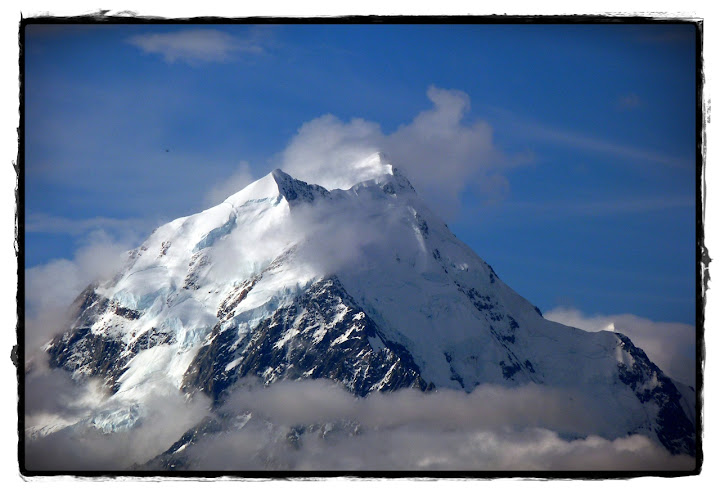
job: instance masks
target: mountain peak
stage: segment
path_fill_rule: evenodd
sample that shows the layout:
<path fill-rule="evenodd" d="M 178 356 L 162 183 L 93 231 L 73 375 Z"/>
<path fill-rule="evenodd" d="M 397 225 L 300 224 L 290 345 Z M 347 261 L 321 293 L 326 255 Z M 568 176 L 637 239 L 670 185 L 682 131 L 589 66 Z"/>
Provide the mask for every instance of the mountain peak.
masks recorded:
<path fill-rule="evenodd" d="M 315 184 L 311 184 L 294 178 L 280 169 L 275 169 L 269 174 L 276 183 L 279 196 L 283 197 L 289 202 L 299 201 L 302 202 L 313 202 L 316 198 L 329 196 L 329 192 L 321 186 Z"/>
<path fill-rule="evenodd" d="M 255 181 L 236 193 L 227 198 L 224 202 L 230 204 L 235 207 L 239 207 L 248 202 L 276 198 L 284 198 L 289 202 L 298 200 L 306 202 L 311 202 L 320 196 L 325 196 L 329 193 L 325 188 L 296 179 L 279 168 L 272 171 L 260 179 Z"/>
<path fill-rule="evenodd" d="M 579 428 L 577 437 L 593 434 L 611 440 L 639 433 L 674 453 L 694 454 L 694 396 L 676 385 L 626 337 L 610 331 L 587 332 L 546 321 L 532 305 L 504 283 L 486 263 L 449 231 L 444 223 L 414 195 L 409 181 L 378 152 L 357 161 L 353 168 L 334 168 L 337 178 L 358 179 L 349 188 L 331 189 L 304 182 L 277 168 L 227 199 L 223 204 L 159 227 L 130 257 L 126 265 L 110 281 L 88 287 L 76 301 L 69 329 L 55 337 L 45 348 L 51 367 L 70 371 L 75 379 L 98 376 L 113 393 L 88 423 L 107 432 L 139 425 L 150 394 L 173 387 L 192 397 L 196 392 L 211 396 L 218 421 L 224 418 L 220 405 L 250 378 L 268 384 L 285 380 L 327 378 L 359 396 L 406 387 L 454 389 L 469 392 L 485 384 L 511 389 L 528 385 L 568 392 L 603 412 L 597 427 Z M 330 206 L 301 206 L 293 206 L 320 201 Z M 172 455 L 179 451 L 189 442 L 180 440 Z"/>
<path fill-rule="evenodd" d="M 275 168 L 270 174 L 275 180 L 275 181 L 279 183 L 284 181 L 293 180 L 294 178 L 279 168 Z"/>
<path fill-rule="evenodd" d="M 396 167 L 390 163 L 387 156 L 381 152 L 375 152 L 354 162 L 340 178 L 330 178 L 322 177 L 311 180 L 322 184 L 314 184 L 295 178 L 278 167 L 260 179 L 250 184 L 224 201 L 238 208 L 247 202 L 271 198 L 285 198 L 289 203 L 300 202 L 313 202 L 317 199 L 330 196 L 336 189 L 343 190 L 366 188 L 376 186 L 381 187 L 384 192 L 391 194 L 401 191 L 415 191 L 406 176 Z M 334 185 L 323 187 L 322 183 Z"/>

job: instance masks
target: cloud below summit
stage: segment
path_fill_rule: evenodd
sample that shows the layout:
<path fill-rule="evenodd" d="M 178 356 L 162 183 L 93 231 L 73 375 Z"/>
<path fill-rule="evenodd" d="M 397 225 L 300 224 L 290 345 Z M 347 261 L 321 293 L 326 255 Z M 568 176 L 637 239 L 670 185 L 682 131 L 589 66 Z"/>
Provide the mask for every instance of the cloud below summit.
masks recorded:
<path fill-rule="evenodd" d="M 580 395 L 533 385 L 514 388 L 479 386 L 471 394 L 444 389 L 430 394 L 408 389 L 389 393 L 374 393 L 365 398 L 356 398 L 327 380 L 279 381 L 267 387 L 247 388 L 235 392 L 222 408 L 230 414 L 251 415 L 239 432 L 220 433 L 201 440 L 187 451 L 193 470 L 210 470 L 268 468 L 302 470 L 513 470 L 586 470 L 679 469 L 692 467 L 693 459 L 686 456 L 673 456 L 646 437 L 638 435 L 604 438 L 591 432 L 607 432 L 596 408 L 586 405 Z M 295 444 L 289 443 L 294 428 L 300 428 Z M 570 437 L 562 436 L 579 430 L 586 436 Z"/>
<path fill-rule="evenodd" d="M 227 430 L 203 435 L 176 457 L 186 460 L 190 471 L 292 470 L 471 470 L 480 471 L 503 470 L 691 470 L 695 460 L 688 456 L 675 456 L 643 435 L 612 435 L 613 431 L 580 394 L 534 385 L 511 388 L 487 385 L 477 387 L 471 394 L 446 389 L 427 394 L 409 388 L 390 393 L 374 393 L 365 398 L 354 397 L 341 387 L 326 380 L 280 381 L 268 386 L 245 384 L 235 390 L 221 407 Z M 170 447 L 186 430 L 209 415 L 207 399 L 199 395 L 188 400 L 179 394 L 161 393 L 143 402 L 139 424 L 126 430 L 107 434 L 92 426 L 80 437 L 70 428 L 26 441 L 28 463 L 32 469 L 93 470 L 122 470 L 135 463 L 142 464 Z M 64 372 L 34 374 L 35 390 L 28 394 L 30 419 L 41 428 L 49 413 L 57 417 L 49 420 L 73 422 L 116 407 L 110 399 L 86 397 L 94 388 L 76 386 Z M 49 399 L 49 394 L 57 396 L 59 390 L 64 397 Z"/>
<path fill-rule="evenodd" d="M 331 188 L 347 188 L 367 177 L 367 169 L 357 167 L 356 163 L 374 152 L 384 152 L 392 164 L 401 168 L 431 207 L 445 217 L 453 215 L 459 207 L 461 192 L 473 188 L 494 199 L 508 188 L 507 181 L 501 172 L 522 163 L 521 159 L 506 155 L 493 141 L 493 129 L 487 122 L 479 120 L 467 122 L 465 118 L 470 108 L 470 97 L 462 91 L 442 89 L 432 86 L 427 91 L 427 96 L 434 106 L 419 113 L 410 124 L 400 126 L 393 133 L 385 134 L 378 123 L 357 118 L 345 123 L 333 115 L 325 115 L 303 124 L 282 155 L 282 167 L 294 177 Z M 491 181 L 490 187 L 482 184 Z"/>

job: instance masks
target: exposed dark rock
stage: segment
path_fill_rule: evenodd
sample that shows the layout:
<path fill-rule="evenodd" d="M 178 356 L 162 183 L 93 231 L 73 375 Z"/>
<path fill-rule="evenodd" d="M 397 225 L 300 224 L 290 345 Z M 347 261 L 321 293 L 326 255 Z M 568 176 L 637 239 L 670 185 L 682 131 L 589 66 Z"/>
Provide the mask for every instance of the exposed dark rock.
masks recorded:
<path fill-rule="evenodd" d="M 618 364 L 619 380 L 633 390 L 636 396 L 642 403 L 655 402 L 660 408 L 657 419 L 656 435 L 663 445 L 675 454 L 685 453 L 695 456 L 694 426 L 683 410 L 680 404 L 681 396 L 674 384 L 655 364 L 651 362 L 643 351 L 635 346 L 626 335 L 615 333 L 620 340 L 622 349 L 630 354 L 633 360 L 632 367 L 622 363 Z"/>
<path fill-rule="evenodd" d="M 419 228 L 423 237 L 427 239 L 429 236 L 429 230 L 427 222 L 418 214 L 417 216 L 416 214 L 416 220 Z"/>
<path fill-rule="evenodd" d="M 223 422 L 213 417 L 207 416 L 199 423 L 183 434 L 169 449 L 142 465 L 135 466 L 132 470 L 153 470 L 160 469 L 173 471 L 187 469 L 189 462 L 185 450 L 203 437 L 222 431 L 224 428 Z"/>
<path fill-rule="evenodd" d="M 113 312 L 117 315 L 130 320 L 134 320 L 138 319 L 141 315 L 140 311 L 121 306 L 116 303 L 112 303 Z"/>
<path fill-rule="evenodd" d="M 121 356 L 125 347 L 124 343 L 108 336 L 93 334 L 88 327 L 80 327 L 66 332 L 55 337 L 47 350 L 49 357 L 50 368 L 60 368 L 84 376 L 99 376 L 106 380 L 107 385 L 117 390 L 116 382 L 125 370 L 126 359 Z"/>
<path fill-rule="evenodd" d="M 510 379 L 518 372 L 522 370 L 521 366 L 516 363 L 507 364 L 503 361 L 501 361 L 500 364 L 502 371 L 504 379 Z"/>
<path fill-rule="evenodd" d="M 233 311 L 247 296 L 257 282 L 261 277 L 261 275 L 253 278 L 235 287 L 229 295 L 222 301 L 217 313 L 218 320 L 228 320 L 232 315 Z"/>
<path fill-rule="evenodd" d="M 209 264 L 209 260 L 207 256 L 201 252 L 197 252 L 192 257 L 188 267 L 189 269 L 183 283 L 182 288 L 187 290 L 191 289 L 196 290 L 199 288 L 198 283 L 200 276 Z"/>
<path fill-rule="evenodd" d="M 382 188 L 383 192 L 390 195 L 396 195 L 396 193 L 395 188 L 391 182 L 387 182 Z"/>
<path fill-rule="evenodd" d="M 456 285 L 459 291 L 463 293 L 473 304 L 479 311 L 490 311 L 495 309 L 495 305 L 492 301 L 490 296 L 486 295 L 482 295 L 479 291 L 474 288 L 467 288 L 463 286 L 456 282 Z"/>
<path fill-rule="evenodd" d="M 293 178 L 281 170 L 277 169 L 271 172 L 278 185 L 279 192 L 292 204 L 299 203 L 311 203 L 315 201 L 316 197 L 328 197 L 330 194 L 326 189 L 318 185 L 310 184 Z"/>
<path fill-rule="evenodd" d="M 169 241 L 163 241 L 161 245 L 161 249 L 159 254 L 158 257 L 159 258 L 166 255 L 167 251 L 171 245 L 171 242 Z"/>
<path fill-rule="evenodd" d="M 155 327 L 141 334 L 130 346 L 130 350 L 135 354 L 142 350 L 165 344 L 173 344 L 175 341 L 175 336 L 173 332 L 158 331 Z"/>
<path fill-rule="evenodd" d="M 221 331 L 218 326 L 211 342 L 200 349 L 184 378 L 183 386 L 186 391 L 201 390 L 213 398 L 216 403 L 220 402 L 227 388 L 242 377 L 257 377 L 267 383 L 281 379 L 326 378 L 338 381 L 354 394 L 363 396 L 372 390 L 386 391 L 404 387 L 416 387 L 427 391 L 428 386 L 409 352 L 401 345 L 386 339 L 369 316 L 358 307 L 336 278 L 332 277 L 317 282 L 300 295 L 291 305 L 277 310 L 272 317 L 263 320 L 250 334 L 240 340 L 236 329 L 231 328 Z M 370 338 L 376 339 L 374 350 Z"/>

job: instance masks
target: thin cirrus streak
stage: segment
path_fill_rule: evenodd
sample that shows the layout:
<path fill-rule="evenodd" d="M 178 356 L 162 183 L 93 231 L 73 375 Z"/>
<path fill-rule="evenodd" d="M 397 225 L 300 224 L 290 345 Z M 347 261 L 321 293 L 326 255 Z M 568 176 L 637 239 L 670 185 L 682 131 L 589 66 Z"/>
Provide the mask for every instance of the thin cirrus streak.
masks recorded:
<path fill-rule="evenodd" d="M 516 134 L 533 141 L 546 142 L 585 151 L 594 152 L 621 159 L 630 161 L 636 165 L 657 164 L 676 169 L 688 168 L 694 165 L 694 161 L 690 159 L 655 151 L 640 147 L 616 143 L 608 140 L 569 130 L 539 123 L 517 115 L 505 109 L 495 107 L 491 109 L 505 124 L 514 129 Z"/>
<path fill-rule="evenodd" d="M 504 203 L 504 209 L 513 210 L 536 215 L 545 215 L 549 217 L 562 218 L 570 216 L 604 216 L 622 214 L 642 213 L 681 208 L 691 208 L 695 206 L 695 198 L 688 196 L 679 196 L 675 197 L 655 197 L 624 200 L 611 200 L 579 203 L 575 201 L 571 202 L 546 202 L 542 203 L 534 202 L 511 201 Z"/>
<path fill-rule="evenodd" d="M 148 225 L 147 220 L 136 218 L 118 218 L 99 216 L 83 219 L 76 219 L 60 216 L 55 216 L 43 213 L 31 213 L 26 218 L 25 228 L 26 232 L 60 234 L 77 236 L 85 234 L 93 230 L 133 231 L 147 228 Z"/>

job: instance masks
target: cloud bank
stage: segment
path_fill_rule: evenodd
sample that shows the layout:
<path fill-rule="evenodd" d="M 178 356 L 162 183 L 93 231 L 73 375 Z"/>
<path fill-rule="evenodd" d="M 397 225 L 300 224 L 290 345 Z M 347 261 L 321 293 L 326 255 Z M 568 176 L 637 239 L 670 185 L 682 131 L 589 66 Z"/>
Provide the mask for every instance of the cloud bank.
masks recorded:
<path fill-rule="evenodd" d="M 107 471 L 127 470 L 136 464 L 142 464 L 165 450 L 182 436 L 185 431 L 198 423 L 209 414 L 209 400 L 201 396 L 189 400 L 181 393 L 173 388 L 158 390 L 144 400 L 141 406 L 126 401 L 111 399 L 98 383 L 92 380 L 81 384 L 70 379 L 69 374 L 61 370 L 42 370 L 31 373 L 27 378 L 26 405 L 26 433 L 25 448 L 27 469 L 34 470 L 74 471 L 90 470 Z M 119 412 L 128 412 L 138 419 L 134 426 L 111 432 L 103 424 L 107 416 Z"/>
<path fill-rule="evenodd" d="M 673 456 L 643 435 L 609 435 L 595 408 L 578 394 L 532 385 L 515 388 L 481 386 L 469 394 L 445 389 L 430 394 L 408 389 L 390 393 L 374 393 L 365 398 L 356 398 L 337 385 L 321 380 L 281 381 L 266 387 L 249 383 L 237 388 L 213 416 L 222 426 L 222 431 L 203 435 L 185 449 L 172 454 L 185 462 L 187 470 L 214 471 L 261 470 L 511 470 L 644 470 L 692 469 L 695 460 L 687 456 Z M 44 391 L 35 391 L 35 401 L 27 406 L 35 422 L 54 414 L 55 420 L 84 420 L 86 425 L 69 426 L 47 436 L 36 436 L 27 442 L 28 460 L 33 468 L 115 470 L 144 463 L 168 449 L 188 429 L 210 414 L 204 396 L 186 401 L 179 393 L 154 396 L 139 411 L 143 414 L 135 427 L 108 434 L 88 423 L 98 411 L 112 409 L 105 398 L 101 404 L 69 403 L 69 397 L 55 403 Z M 76 394 L 76 401 L 92 400 L 81 395 L 91 390 L 73 384 L 64 373 L 50 372 L 38 378 L 35 388 L 58 387 L 58 395 Z"/>
<path fill-rule="evenodd" d="M 575 394 L 536 386 L 509 388 L 482 386 L 470 394 L 449 390 L 426 394 L 413 390 L 372 394 L 363 399 L 355 398 L 337 386 L 321 381 L 278 382 L 266 388 L 237 390 L 222 409 L 238 415 L 239 431 L 209 435 L 187 451 L 193 469 L 206 470 L 255 469 L 296 470 L 609 470 L 689 468 L 694 459 L 671 455 L 645 437 L 639 435 L 605 438 L 592 434 L 602 428 L 593 408 Z"/>
<path fill-rule="evenodd" d="M 432 208 L 445 217 L 453 215 L 459 207 L 461 193 L 469 189 L 478 191 L 489 199 L 497 199 L 507 192 L 508 183 L 502 172 L 527 162 L 521 158 L 506 155 L 494 144 L 492 127 L 484 121 L 465 122 L 465 118 L 470 108 L 470 99 L 466 93 L 456 90 L 446 90 L 431 86 L 427 91 L 427 96 L 434 106 L 430 109 L 419 113 L 410 124 L 401 126 L 394 132 L 385 135 L 377 123 L 361 119 L 354 119 L 346 123 L 331 115 L 322 116 L 304 124 L 282 154 L 282 168 L 294 177 L 332 189 L 349 187 L 365 179 L 373 177 L 372 170 L 355 164 L 374 152 L 384 152 L 394 166 L 401 168 Z"/>
<path fill-rule="evenodd" d="M 213 62 L 226 62 L 236 53 L 242 52 L 249 53 L 263 53 L 263 48 L 253 40 L 244 40 L 218 30 L 210 29 L 191 29 L 176 32 L 160 34 L 147 34 L 134 36 L 128 39 L 129 43 L 139 48 L 146 53 L 161 55 L 168 64 L 180 61 L 191 64 Z"/>
<path fill-rule="evenodd" d="M 650 359 L 669 376 L 689 386 L 696 387 L 696 344 L 695 327 L 690 324 L 662 322 L 657 322 L 630 314 L 588 316 L 574 308 L 558 307 L 543 314 L 549 320 L 593 332 L 603 330 L 612 330 L 628 335 L 635 345 L 643 349 Z"/>

